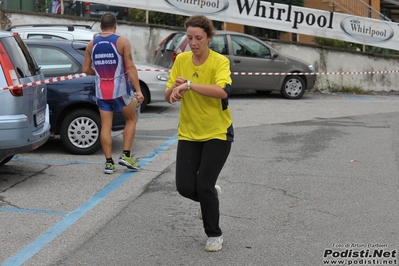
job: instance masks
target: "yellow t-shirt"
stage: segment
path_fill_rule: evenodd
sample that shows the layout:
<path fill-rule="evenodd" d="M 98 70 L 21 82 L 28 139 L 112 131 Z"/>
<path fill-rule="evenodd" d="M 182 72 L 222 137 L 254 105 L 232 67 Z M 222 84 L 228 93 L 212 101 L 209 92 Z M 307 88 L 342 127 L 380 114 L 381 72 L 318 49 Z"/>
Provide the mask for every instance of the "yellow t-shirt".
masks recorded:
<path fill-rule="evenodd" d="M 232 141 L 234 135 L 231 114 L 227 99 L 218 99 L 204 96 L 191 90 L 186 92 L 180 102 L 181 104 L 178 131 L 178 140 L 205 141 L 213 139 Z M 211 50 L 206 61 L 200 66 L 195 66 L 192 62 L 193 53 L 190 51 L 181 53 L 177 56 L 170 73 L 169 79 L 166 87 L 170 88 L 178 77 L 182 77 L 194 83 L 203 84 L 217 84 L 224 88 L 232 83 L 229 60 L 224 56 Z"/>

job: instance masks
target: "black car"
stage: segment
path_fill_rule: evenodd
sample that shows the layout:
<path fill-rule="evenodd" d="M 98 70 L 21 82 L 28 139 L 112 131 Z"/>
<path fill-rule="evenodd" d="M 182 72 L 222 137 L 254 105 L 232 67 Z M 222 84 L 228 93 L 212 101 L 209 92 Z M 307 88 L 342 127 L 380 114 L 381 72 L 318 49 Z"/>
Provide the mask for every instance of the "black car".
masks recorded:
<path fill-rule="evenodd" d="M 88 76 L 79 78 L 55 82 L 47 84 L 47 100 L 50 111 L 51 136 L 59 135 L 64 146 L 70 153 L 84 155 L 95 153 L 101 148 L 100 137 L 101 120 L 96 102 L 94 82 L 94 76 Z M 36 60 L 42 71 L 46 79 L 82 73 L 82 66 L 87 42 L 42 40 L 31 40 L 24 40 L 28 46 L 31 53 Z M 124 129 L 125 122 L 122 113 L 115 113 L 114 117 L 112 130 L 115 131 Z"/>

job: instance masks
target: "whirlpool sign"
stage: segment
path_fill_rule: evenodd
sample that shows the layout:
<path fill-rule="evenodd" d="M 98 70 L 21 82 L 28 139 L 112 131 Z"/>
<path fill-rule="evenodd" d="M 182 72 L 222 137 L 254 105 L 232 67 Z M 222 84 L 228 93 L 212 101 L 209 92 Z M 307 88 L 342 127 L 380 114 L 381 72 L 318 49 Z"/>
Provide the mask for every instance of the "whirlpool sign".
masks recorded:
<path fill-rule="evenodd" d="M 166 4 L 167 3 L 178 10 L 194 14 L 204 14 L 206 15 L 218 13 L 224 11 L 228 8 L 229 4 L 228 0 L 207 0 L 209 1 L 203 0 L 190 0 L 186 1 L 182 0 L 181 1 L 171 0 L 165 0 Z"/>
<path fill-rule="evenodd" d="M 268 29 L 340 40 L 391 49 L 399 50 L 399 28 L 398 23 L 334 12 L 324 10 L 307 8 L 296 6 L 265 1 L 255 0 L 174 0 L 152 1 L 112 0 L 112 4 L 115 5 L 138 9 L 155 11 L 188 16 L 195 14 L 200 14 L 205 15 L 212 20 L 223 22 L 227 22 Z M 109 4 L 110 0 L 86 0 L 86 2 L 93 2 L 105 4 Z"/>
<path fill-rule="evenodd" d="M 340 24 L 341 28 L 346 34 L 352 38 L 361 42 L 368 43 L 376 43 L 385 42 L 391 39 L 394 35 L 394 31 L 392 27 L 387 23 L 383 21 L 373 21 L 367 20 L 352 16 L 347 18 L 343 19 Z"/>

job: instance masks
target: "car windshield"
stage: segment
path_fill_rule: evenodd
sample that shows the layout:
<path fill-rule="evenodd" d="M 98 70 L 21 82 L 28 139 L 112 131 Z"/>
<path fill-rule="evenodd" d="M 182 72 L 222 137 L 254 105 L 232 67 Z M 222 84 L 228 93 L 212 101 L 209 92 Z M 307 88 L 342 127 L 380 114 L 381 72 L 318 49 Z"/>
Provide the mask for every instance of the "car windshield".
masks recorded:
<path fill-rule="evenodd" d="M 165 48 L 166 50 L 175 51 L 181 42 L 182 38 L 186 35 L 184 34 L 176 34 L 176 35 L 165 43 Z"/>

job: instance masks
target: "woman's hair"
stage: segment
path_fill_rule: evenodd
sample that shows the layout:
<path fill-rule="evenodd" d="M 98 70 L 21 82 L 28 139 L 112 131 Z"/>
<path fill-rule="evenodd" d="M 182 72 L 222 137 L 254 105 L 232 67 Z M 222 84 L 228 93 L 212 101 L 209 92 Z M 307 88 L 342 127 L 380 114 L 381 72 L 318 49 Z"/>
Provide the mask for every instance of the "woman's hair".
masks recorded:
<path fill-rule="evenodd" d="M 194 15 L 186 19 L 184 25 L 186 29 L 189 27 L 197 27 L 202 28 L 207 35 L 207 37 L 213 37 L 215 33 L 215 29 L 211 20 L 210 20 L 206 17 L 202 15 Z"/>

